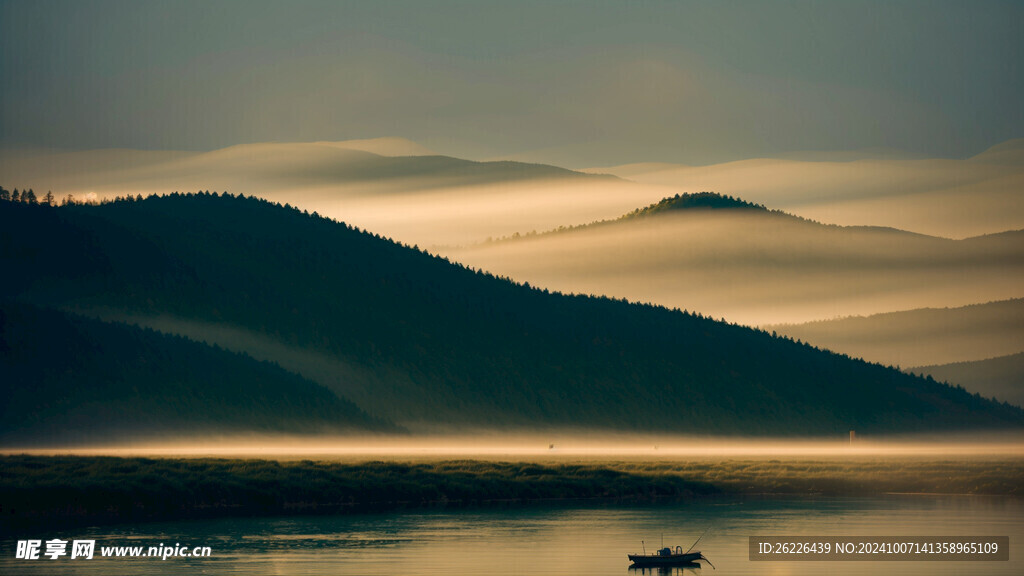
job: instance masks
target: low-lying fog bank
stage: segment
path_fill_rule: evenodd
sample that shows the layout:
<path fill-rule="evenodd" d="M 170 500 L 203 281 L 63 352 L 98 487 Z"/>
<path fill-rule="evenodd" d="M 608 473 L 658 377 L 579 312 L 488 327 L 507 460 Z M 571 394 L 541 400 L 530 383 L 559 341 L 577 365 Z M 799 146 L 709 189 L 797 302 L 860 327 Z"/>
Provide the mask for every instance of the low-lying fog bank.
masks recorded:
<path fill-rule="evenodd" d="M 1014 432 L 988 434 L 874 437 L 843 435 L 832 438 L 743 438 L 697 437 L 568 432 L 509 433 L 498 431 L 481 431 L 470 434 L 343 436 L 213 436 L 169 439 L 133 438 L 96 445 L 62 446 L 13 446 L 0 449 L 0 454 L 178 457 L 255 458 L 283 460 L 306 459 L 386 459 L 419 458 L 529 459 L 564 458 L 602 460 L 613 459 L 651 459 L 726 458 L 767 459 L 870 457 L 972 457 L 1013 458 L 1024 457 L 1024 433 Z"/>

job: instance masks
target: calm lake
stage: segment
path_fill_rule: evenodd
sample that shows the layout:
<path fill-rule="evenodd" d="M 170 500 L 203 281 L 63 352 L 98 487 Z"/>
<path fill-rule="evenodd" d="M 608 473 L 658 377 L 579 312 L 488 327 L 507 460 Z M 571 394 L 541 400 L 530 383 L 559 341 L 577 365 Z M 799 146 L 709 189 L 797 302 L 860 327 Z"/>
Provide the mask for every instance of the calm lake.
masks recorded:
<path fill-rule="evenodd" d="M 305 575 L 321 574 L 398 575 L 462 574 L 604 575 L 629 576 L 642 573 L 630 570 L 626 554 L 640 552 L 643 540 L 649 553 L 662 543 L 687 547 L 707 528 L 711 527 L 698 546 L 714 565 L 696 569 L 672 569 L 661 574 L 763 575 L 768 574 L 1024 574 L 1024 501 L 1015 498 L 964 496 L 891 496 L 875 498 L 714 499 L 697 502 L 638 505 L 576 505 L 478 510 L 437 510 L 350 516 L 212 520 L 73 529 L 17 536 L 38 539 L 96 539 L 95 559 L 15 559 L 16 541 L 4 540 L 0 574 L 198 574 Z M 756 562 L 748 560 L 748 536 L 1010 536 L 1009 562 Z M 175 546 L 210 546 L 213 555 L 207 558 L 100 558 L 101 546 Z"/>

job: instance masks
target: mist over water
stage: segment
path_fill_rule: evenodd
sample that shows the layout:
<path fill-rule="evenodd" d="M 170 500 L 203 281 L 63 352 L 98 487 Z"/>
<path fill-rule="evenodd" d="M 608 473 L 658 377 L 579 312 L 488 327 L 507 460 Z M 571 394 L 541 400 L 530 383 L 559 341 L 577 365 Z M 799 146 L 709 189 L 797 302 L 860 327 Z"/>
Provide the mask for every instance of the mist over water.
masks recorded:
<path fill-rule="evenodd" d="M 32 447 L 7 447 L 1 453 L 58 454 L 129 456 L 262 458 L 285 460 L 303 459 L 348 460 L 427 458 L 432 459 L 466 458 L 496 460 L 674 460 L 719 458 L 774 459 L 902 457 L 920 458 L 1024 458 L 1024 435 L 1018 431 L 988 434 L 935 435 L 924 437 L 853 437 L 789 439 L 775 438 L 733 438 L 611 434 L 606 432 L 552 431 L 548 434 L 479 429 L 472 434 L 343 436 L 290 436 L 282 435 L 196 436 L 171 439 L 139 438 L 99 445 Z"/>

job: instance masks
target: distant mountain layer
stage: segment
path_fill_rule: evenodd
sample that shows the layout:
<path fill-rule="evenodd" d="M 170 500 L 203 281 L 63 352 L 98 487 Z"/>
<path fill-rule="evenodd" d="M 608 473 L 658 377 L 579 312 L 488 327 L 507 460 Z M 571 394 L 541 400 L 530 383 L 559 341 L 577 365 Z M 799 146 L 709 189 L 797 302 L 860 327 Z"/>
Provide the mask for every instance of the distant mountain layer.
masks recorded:
<path fill-rule="evenodd" d="M 0 172 L 8 189 L 33 187 L 40 191 L 51 190 L 59 199 L 71 194 L 79 200 L 206 190 L 258 196 L 280 203 L 288 203 L 419 245 L 472 242 L 521 230 L 542 229 L 564 224 L 579 224 L 620 213 L 662 196 L 612 176 L 586 174 L 554 166 L 507 161 L 479 162 L 435 154 L 401 138 L 336 142 L 244 144 L 206 152 L 107 150 L 64 152 L 6 152 L 0 156 Z"/>
<path fill-rule="evenodd" d="M 131 326 L 101 322 L 7 301 L 0 305 L 0 392 L 5 400 L 0 411 L 0 443 L 21 445 L 73 440 L 86 441 L 108 440 L 127 433 L 138 435 L 249 432 L 341 432 L 394 430 L 321 386 L 269 364 L 181 338 Z"/>
<path fill-rule="evenodd" d="M 914 367 L 908 370 L 915 373 L 929 375 L 938 380 L 961 386 L 973 392 L 978 392 L 985 396 L 994 396 L 1019 406 L 1024 406 L 1024 352 L 1015 354 L 969 362 L 962 362 L 939 365 Z"/>
<path fill-rule="evenodd" d="M 867 432 L 1024 427 L 1024 412 L 938 383 L 699 316 L 602 298 L 571 297 L 522 286 L 468 269 L 334 222 L 258 200 L 215 195 L 173 196 L 96 206 L 42 207 L 0 202 L 0 255 L 7 274 L 0 297 L 97 315 L 170 319 L 236 350 L 257 342 L 261 356 L 288 355 L 289 368 L 330 389 L 371 415 L 416 430 L 499 428 L 587 428 L 704 433 L 844 434 L 851 428 Z M 25 401 L 8 409 L 34 414 L 39 404 Z"/>
<path fill-rule="evenodd" d="M 42 153 L 13 153 L 1 162 L 7 177 L 19 182 L 43 181 L 32 185 L 75 193 L 83 189 L 120 194 L 125 190 L 168 192 L 172 189 L 216 188 L 244 188 L 251 192 L 280 191 L 281 184 L 302 189 L 311 185 L 375 183 L 378 190 L 390 190 L 381 184 L 397 183 L 402 190 L 471 186 L 477 184 L 564 177 L 596 181 L 615 177 L 586 174 L 553 166 L 506 161 L 478 162 L 434 154 L 398 155 L 387 153 L 388 142 L 372 140 L 348 142 L 282 143 L 243 144 L 209 152 L 148 152 L 128 150 L 106 150 L 52 154 Z M 405 143 L 406 148 L 414 147 L 413 143 Z"/>
<path fill-rule="evenodd" d="M 259 196 L 275 202 L 288 203 L 409 243 L 424 246 L 476 243 L 487 239 L 607 220 L 675 194 L 710 190 L 828 224 L 884 226 L 942 237 L 959 238 L 1024 228 L 1024 205 L 1018 198 L 1024 183 L 1024 150 L 1019 141 L 1010 141 L 968 160 L 877 157 L 858 155 L 804 157 L 800 159 L 752 159 L 707 166 L 636 164 L 580 172 L 533 162 L 480 162 L 440 155 L 399 137 L 336 142 L 252 143 L 203 152 L 118 150 L 59 151 L 6 149 L 0 156 L 0 170 L 7 188 L 50 190 L 60 199 L 71 193 L 79 198 L 209 190 Z"/>
<path fill-rule="evenodd" d="M 908 366 L 936 365 L 986 359 L 1015 353 L 1024 350 L 1024 297 L 955 308 L 929 308 L 790 325 L 772 325 L 764 328 L 829 349 L 889 365 Z M 965 275 L 973 268 L 966 267 Z"/>
<path fill-rule="evenodd" d="M 656 163 L 643 163 L 591 169 L 587 172 L 611 174 L 645 185 L 665 187 L 667 193 L 712 190 L 776 208 L 807 218 L 843 225 L 871 225 L 898 228 L 937 236 L 960 238 L 1007 230 L 1024 228 L 1024 203 L 1020 202 L 1019 194 L 1024 185 L 1024 139 L 1006 141 L 970 159 L 902 158 L 848 155 L 844 158 L 810 154 L 798 159 L 760 158 L 703 166 Z"/>
<path fill-rule="evenodd" d="M 956 241 L 890 229 L 825 225 L 712 193 L 671 197 L 621 219 L 468 246 L 439 249 L 443 254 L 470 266 L 564 292 L 607 295 L 677 307 L 752 325 L 797 322 L 928 306 L 952 306 L 1021 296 L 1024 283 L 1024 230 Z"/>

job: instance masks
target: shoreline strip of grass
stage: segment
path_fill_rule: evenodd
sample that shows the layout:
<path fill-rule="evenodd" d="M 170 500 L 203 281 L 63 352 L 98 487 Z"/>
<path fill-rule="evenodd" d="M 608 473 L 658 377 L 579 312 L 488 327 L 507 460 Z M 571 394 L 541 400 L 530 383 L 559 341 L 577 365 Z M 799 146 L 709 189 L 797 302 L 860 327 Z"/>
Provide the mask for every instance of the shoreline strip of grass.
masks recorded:
<path fill-rule="evenodd" d="M 718 492 L 709 484 L 671 475 L 651 476 L 590 465 L 552 465 L 466 461 L 425 463 L 369 462 L 358 464 L 307 461 L 281 462 L 273 460 L 182 459 L 55 456 L 8 456 L 0 458 L 0 530 L 60 524 L 131 522 L 226 516 L 249 516 L 359 512 L 439 506 L 467 506 L 552 500 L 685 498 Z"/>
<path fill-rule="evenodd" d="M 858 496 L 902 493 L 1024 495 L 1024 460 L 953 460 L 905 461 L 895 459 L 842 461 L 708 460 L 665 462 L 541 463 L 464 460 L 404 462 L 349 462 L 240 459 L 13 455 L 0 457 L 0 532 L 63 525 L 100 524 L 234 516 L 260 516 L 352 513 L 446 506 L 457 507 L 596 500 L 632 502 L 728 495 L 788 494 L 793 495 Z"/>

